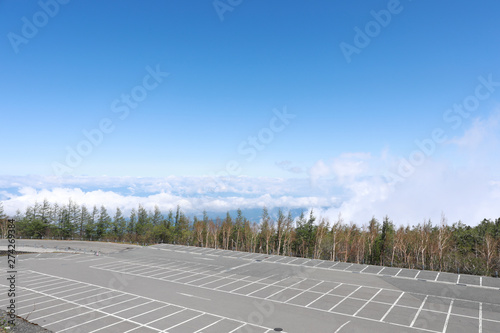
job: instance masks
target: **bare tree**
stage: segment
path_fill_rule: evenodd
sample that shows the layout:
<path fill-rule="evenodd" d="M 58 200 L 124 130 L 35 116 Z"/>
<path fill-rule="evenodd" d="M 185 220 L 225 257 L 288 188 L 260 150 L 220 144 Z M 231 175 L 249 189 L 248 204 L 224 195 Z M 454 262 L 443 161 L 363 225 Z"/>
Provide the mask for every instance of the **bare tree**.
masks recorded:
<path fill-rule="evenodd" d="M 336 258 L 337 253 L 336 253 L 338 241 L 338 234 L 341 229 L 343 222 L 343 220 L 341 214 L 339 212 L 337 221 L 332 227 L 331 233 L 333 234 L 333 238 L 332 249 L 331 260 L 335 262 Z"/>
<path fill-rule="evenodd" d="M 322 218 L 320 223 L 316 228 L 316 233 L 313 258 L 318 260 L 321 256 L 322 252 L 322 248 L 321 246 L 324 238 L 329 229 L 329 225 L 328 221 L 323 218 Z"/>
<path fill-rule="evenodd" d="M 447 220 L 443 212 L 441 215 L 441 223 L 438 234 L 438 242 L 437 242 L 439 258 L 440 271 L 444 270 L 443 269 L 443 256 L 445 251 L 448 247 L 449 245 L 449 241 L 451 236 L 451 232 L 447 225 Z"/>
<path fill-rule="evenodd" d="M 481 247 L 480 251 L 482 255 L 484 258 L 486 265 L 486 271 L 489 272 L 492 265 L 493 259 L 494 261 L 495 254 L 499 241 L 499 240 L 494 238 L 493 236 L 488 233 L 486 233 L 484 237 L 484 241 Z"/>
<path fill-rule="evenodd" d="M 275 251 L 279 256 L 280 254 L 281 248 L 284 230 L 285 230 L 285 217 L 281 209 L 281 207 L 278 211 L 277 224 L 276 230 L 277 236 L 276 234 L 277 240 L 277 248 Z"/>

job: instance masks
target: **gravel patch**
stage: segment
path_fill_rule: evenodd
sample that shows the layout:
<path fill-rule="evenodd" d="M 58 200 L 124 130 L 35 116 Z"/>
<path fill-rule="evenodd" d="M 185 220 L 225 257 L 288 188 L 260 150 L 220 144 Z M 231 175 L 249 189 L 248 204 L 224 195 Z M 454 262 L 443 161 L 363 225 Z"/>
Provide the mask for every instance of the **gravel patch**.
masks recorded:
<path fill-rule="evenodd" d="M 0 333 L 6 332 L 27 333 L 51 333 L 52 331 L 47 330 L 36 324 L 31 323 L 22 318 L 18 317 L 15 320 L 16 325 L 7 329 L 9 317 L 7 317 L 7 312 L 3 310 L 0 310 L 0 323 L 3 323 L 5 319 L 6 321 L 4 325 L 1 325 L 6 328 L 3 332 L 1 327 L 0 329 Z"/>

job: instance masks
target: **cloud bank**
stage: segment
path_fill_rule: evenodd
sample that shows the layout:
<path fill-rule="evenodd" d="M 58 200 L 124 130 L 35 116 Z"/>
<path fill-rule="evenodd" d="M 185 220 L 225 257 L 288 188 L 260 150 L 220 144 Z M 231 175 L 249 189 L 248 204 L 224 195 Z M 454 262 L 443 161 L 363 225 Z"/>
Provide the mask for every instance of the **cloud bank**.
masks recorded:
<path fill-rule="evenodd" d="M 398 182 L 387 180 L 387 172 L 396 170 L 401 159 L 385 150 L 377 154 L 362 152 L 350 152 L 328 159 L 322 159 L 311 163 L 306 177 L 294 178 L 214 177 L 181 177 L 173 176 L 158 178 L 118 177 L 105 176 L 95 177 L 71 176 L 66 177 L 44 176 L 0 176 L 0 198 L 7 213 L 13 215 L 17 209 L 24 210 L 26 206 L 46 199 L 52 203 L 65 204 L 70 200 L 90 207 L 104 204 L 109 210 L 119 207 L 126 212 L 140 204 L 151 210 L 156 204 L 165 212 L 179 205 L 186 213 L 199 214 L 204 210 L 222 214 L 229 210 L 271 208 L 314 210 L 316 214 L 328 218 L 332 223 L 341 214 L 345 222 L 366 223 L 374 216 L 380 220 L 387 214 L 397 225 L 416 224 L 428 219 L 437 224 L 443 212 L 451 223 L 460 221 L 474 226 L 484 218 L 500 218 L 500 154 L 494 154 L 500 151 L 500 119 L 498 111 L 486 119 L 475 119 L 461 136 L 451 138 L 441 145 L 409 176 Z M 293 161 L 280 161 L 275 164 L 286 170 L 294 172 Z M 307 173 L 297 168 L 298 175 Z"/>

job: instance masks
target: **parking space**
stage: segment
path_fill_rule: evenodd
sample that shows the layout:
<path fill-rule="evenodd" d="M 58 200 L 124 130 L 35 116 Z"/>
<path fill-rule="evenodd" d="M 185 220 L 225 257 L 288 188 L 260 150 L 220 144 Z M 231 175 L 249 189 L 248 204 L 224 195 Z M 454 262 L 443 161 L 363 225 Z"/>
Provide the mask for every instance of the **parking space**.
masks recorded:
<path fill-rule="evenodd" d="M 497 280 L 456 274 L 432 272 L 279 256 L 172 245 L 157 245 L 151 247 L 103 257 L 80 254 L 49 254 L 28 257 L 18 287 L 20 291 L 16 301 L 18 314 L 56 332 L 223 332 L 245 333 L 250 332 L 272 332 L 275 328 L 286 325 L 285 332 L 304 332 L 306 327 L 316 327 L 318 331 L 359 329 L 364 332 L 368 326 L 374 331 L 457 332 L 496 332 L 500 326 L 500 296 L 490 292 Z M 467 286 L 477 284 L 477 291 L 489 296 L 483 301 Z M 117 288 L 113 279 L 121 281 L 135 281 L 125 288 Z M 4 292 L 0 297 L 0 302 L 5 302 L 7 297 Z M 448 293 L 436 292 L 446 286 Z M 7 286 L 0 282 L 3 289 Z"/>
<path fill-rule="evenodd" d="M 217 249 L 219 250 L 208 249 L 200 250 L 199 247 L 164 244 L 157 246 L 167 250 L 188 253 L 192 253 L 215 254 L 219 257 L 229 257 L 253 260 L 259 260 L 267 262 L 273 262 L 288 265 L 294 265 L 308 267 L 313 267 L 323 269 L 343 271 L 349 271 L 357 273 L 390 276 L 400 278 L 431 281 L 449 284 L 464 284 L 470 286 L 482 287 L 500 289 L 500 279 L 498 278 L 472 276 L 448 273 L 442 273 L 434 271 L 424 271 L 412 269 L 406 269 L 376 266 L 360 264 L 329 261 L 314 259 L 296 258 L 283 256 L 259 254 Z"/>
<path fill-rule="evenodd" d="M 26 283 L 22 283 L 22 295 L 18 299 L 18 315 L 22 317 L 29 316 L 30 320 L 36 323 L 42 323 L 45 328 L 58 332 L 147 332 L 170 332 L 175 333 L 208 332 L 216 330 L 218 332 L 269 332 L 269 328 L 245 322 L 237 319 L 227 318 L 193 309 L 160 301 L 126 292 L 41 273 L 28 271 L 24 275 Z"/>
<path fill-rule="evenodd" d="M 128 271 L 122 267 L 127 267 L 125 262 L 120 264 L 119 272 L 154 279 L 163 279 L 175 283 L 191 285 L 204 289 L 254 298 L 325 312 L 338 314 L 392 324 L 409 328 L 419 328 L 434 332 L 442 332 L 448 325 L 457 326 L 462 322 L 466 322 L 469 327 L 487 322 L 500 324 L 500 319 L 492 314 L 497 310 L 488 304 L 488 316 L 484 310 L 480 311 L 482 303 L 430 295 L 406 292 L 382 288 L 308 278 L 290 277 L 280 278 L 271 275 L 259 279 L 241 274 L 237 270 L 232 274 L 223 271 L 219 273 L 203 272 L 196 274 L 190 273 L 191 266 L 187 265 L 181 268 L 192 277 L 201 277 L 190 281 L 185 276 L 183 280 L 169 276 L 163 277 L 150 276 L 147 270 L 135 271 Z M 113 265 L 101 264 L 91 266 L 95 269 L 113 271 Z M 401 272 L 400 269 L 388 268 L 385 273 L 390 276 L 394 276 Z"/>

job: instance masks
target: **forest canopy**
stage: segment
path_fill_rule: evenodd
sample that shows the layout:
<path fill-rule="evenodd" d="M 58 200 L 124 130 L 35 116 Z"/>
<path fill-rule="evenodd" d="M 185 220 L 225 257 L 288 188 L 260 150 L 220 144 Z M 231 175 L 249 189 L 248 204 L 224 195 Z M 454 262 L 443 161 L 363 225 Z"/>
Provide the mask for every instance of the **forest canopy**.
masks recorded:
<path fill-rule="evenodd" d="M 326 218 L 315 216 L 313 211 L 295 216 L 281 209 L 274 215 L 270 215 L 267 208 L 263 207 L 259 222 L 249 221 L 239 209 L 233 217 L 229 212 L 222 217 L 211 218 L 205 211 L 200 218 L 187 216 L 178 205 L 176 211 L 170 210 L 165 214 L 157 206 L 151 211 L 138 204 L 126 217 L 120 208 L 115 208 L 111 214 L 104 205 L 90 207 L 70 201 L 65 205 L 53 204 L 45 201 L 28 206 L 24 212 L 17 211 L 15 216 L 7 216 L 0 200 L 0 231 L 3 238 L 7 232 L 7 218 L 13 218 L 16 222 L 16 230 L 18 238 L 41 238 L 98 240 L 144 244 L 168 243 L 300 257 L 416 269 L 423 269 L 483 275 L 497 276 L 500 269 L 500 218 L 495 220 L 485 219 L 473 227 L 464 224 L 459 221 L 449 225 L 444 214 L 437 224 L 429 220 L 410 226 L 398 226 L 386 215 L 381 221 L 374 217 L 368 221 L 345 222 L 340 215 L 333 222 Z"/>

